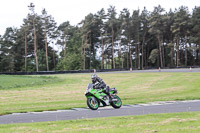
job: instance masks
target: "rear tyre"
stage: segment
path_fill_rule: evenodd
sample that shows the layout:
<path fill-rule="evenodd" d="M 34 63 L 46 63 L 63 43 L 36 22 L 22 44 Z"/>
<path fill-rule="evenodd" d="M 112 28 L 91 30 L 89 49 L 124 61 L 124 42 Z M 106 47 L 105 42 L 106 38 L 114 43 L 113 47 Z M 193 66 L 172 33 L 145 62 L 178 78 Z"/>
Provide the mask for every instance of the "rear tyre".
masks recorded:
<path fill-rule="evenodd" d="M 111 102 L 111 106 L 116 109 L 120 108 L 122 106 L 122 102 L 120 98 L 116 95 L 113 96 L 114 99 L 118 99 L 118 101 L 113 101 Z"/>
<path fill-rule="evenodd" d="M 99 104 L 96 98 L 94 96 L 94 100 L 93 102 L 92 97 L 88 97 L 90 98 L 87 98 L 87 103 L 88 107 L 92 110 L 97 110 L 99 106 Z"/>

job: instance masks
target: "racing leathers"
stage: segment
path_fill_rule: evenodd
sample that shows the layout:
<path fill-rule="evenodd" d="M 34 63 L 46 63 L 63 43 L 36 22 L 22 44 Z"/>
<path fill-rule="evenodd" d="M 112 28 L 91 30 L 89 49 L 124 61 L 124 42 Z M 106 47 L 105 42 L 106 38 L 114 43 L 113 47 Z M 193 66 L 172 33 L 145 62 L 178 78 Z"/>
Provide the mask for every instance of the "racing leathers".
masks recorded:
<path fill-rule="evenodd" d="M 92 80 L 93 86 L 94 84 L 94 89 L 103 89 L 104 94 L 105 93 L 112 98 L 112 96 L 109 92 L 109 86 L 106 86 L 105 82 L 100 78 L 98 77 L 97 76 L 95 80 Z"/>

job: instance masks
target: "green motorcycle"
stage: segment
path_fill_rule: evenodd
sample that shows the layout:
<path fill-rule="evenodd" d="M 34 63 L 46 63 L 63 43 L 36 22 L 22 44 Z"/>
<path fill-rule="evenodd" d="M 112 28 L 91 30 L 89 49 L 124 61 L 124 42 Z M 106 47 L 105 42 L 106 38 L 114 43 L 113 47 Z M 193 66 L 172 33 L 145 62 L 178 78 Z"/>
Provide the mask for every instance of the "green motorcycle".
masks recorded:
<path fill-rule="evenodd" d="M 117 109 L 121 107 L 122 103 L 121 99 L 115 94 L 117 94 L 117 90 L 114 88 L 109 88 L 110 93 L 113 97 L 114 98 L 110 98 L 107 94 L 104 93 L 102 89 L 95 89 L 93 88 L 93 84 L 89 84 L 86 90 L 85 95 L 87 99 L 87 104 L 89 108 L 93 110 L 97 110 L 100 107 L 109 106 L 110 104 L 113 108 Z"/>

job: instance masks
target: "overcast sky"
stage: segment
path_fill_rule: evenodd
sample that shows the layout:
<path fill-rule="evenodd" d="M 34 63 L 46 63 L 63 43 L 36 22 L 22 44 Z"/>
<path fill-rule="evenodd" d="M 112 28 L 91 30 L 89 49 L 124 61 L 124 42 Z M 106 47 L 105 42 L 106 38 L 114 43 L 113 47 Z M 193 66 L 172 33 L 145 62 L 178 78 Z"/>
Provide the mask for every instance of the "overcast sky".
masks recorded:
<path fill-rule="evenodd" d="M 41 14 L 42 9 L 45 8 L 48 14 L 52 15 L 57 23 L 60 24 L 63 22 L 68 21 L 73 25 L 75 25 L 81 21 L 84 17 L 90 13 L 95 13 L 101 9 L 103 7 L 106 11 L 110 4 L 116 7 L 118 13 L 124 8 L 128 8 L 132 14 L 132 10 L 141 9 L 141 11 L 144 7 L 146 7 L 148 11 L 152 11 L 154 7 L 159 5 L 160 4 L 167 12 L 171 8 L 173 9 L 178 8 L 182 5 L 184 6 L 188 6 L 190 11 L 196 6 L 200 6 L 200 0 L 2 0 L 0 4 L 0 35 L 3 35 L 7 27 L 15 27 L 19 28 L 23 23 L 23 19 L 26 18 L 26 17 L 29 12 L 29 10 L 27 6 L 32 2 L 35 6 L 35 10 L 37 14 Z"/>

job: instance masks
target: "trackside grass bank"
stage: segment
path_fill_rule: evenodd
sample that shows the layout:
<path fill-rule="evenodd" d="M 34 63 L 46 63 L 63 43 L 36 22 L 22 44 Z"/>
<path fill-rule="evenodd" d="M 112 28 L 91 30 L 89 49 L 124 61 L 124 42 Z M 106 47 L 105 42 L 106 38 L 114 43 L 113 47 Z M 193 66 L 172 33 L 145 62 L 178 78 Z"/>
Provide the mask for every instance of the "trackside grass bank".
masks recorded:
<path fill-rule="evenodd" d="M 3 133 L 28 133 L 40 133 L 38 132 L 45 133 L 53 133 L 57 132 L 61 133 L 72 132 L 76 133 L 78 132 L 85 133 L 89 132 L 96 133 L 94 132 L 101 133 L 116 133 L 114 132 L 121 133 L 153 133 L 157 132 L 162 133 L 199 133 L 200 131 L 200 112 L 196 112 L 190 113 L 188 112 L 186 113 L 161 114 L 144 115 L 140 116 L 113 117 L 88 119 L 76 120 L 61 121 L 53 122 L 42 122 L 38 123 L 18 124 L 14 124 L 0 125 L 0 132 Z"/>
<path fill-rule="evenodd" d="M 47 110 L 68 109 L 78 107 L 86 107 L 86 99 L 84 95 L 85 90 L 87 86 L 91 81 L 91 74 L 63 74 L 61 75 L 33 76 L 16 76 L 0 75 L 0 115 L 12 113 L 17 112 L 21 112 L 42 111 Z M 132 104 L 145 103 L 157 101 L 185 100 L 200 99 L 200 73 L 108 73 L 97 74 L 111 87 L 116 87 L 118 91 L 118 95 L 122 100 L 123 104 Z"/>
<path fill-rule="evenodd" d="M 36 86 L 34 87 L 38 86 L 37 87 L 44 85 L 54 83 L 62 81 L 60 80 L 56 77 L 50 76 L 19 76 L 13 75 L 15 76 L 5 75 L 0 75 L 0 90 L 4 90 L 15 89 L 17 88 L 18 90 L 21 89 L 19 90 L 23 89 L 22 90 L 28 87 L 30 88 L 31 87 Z"/>

